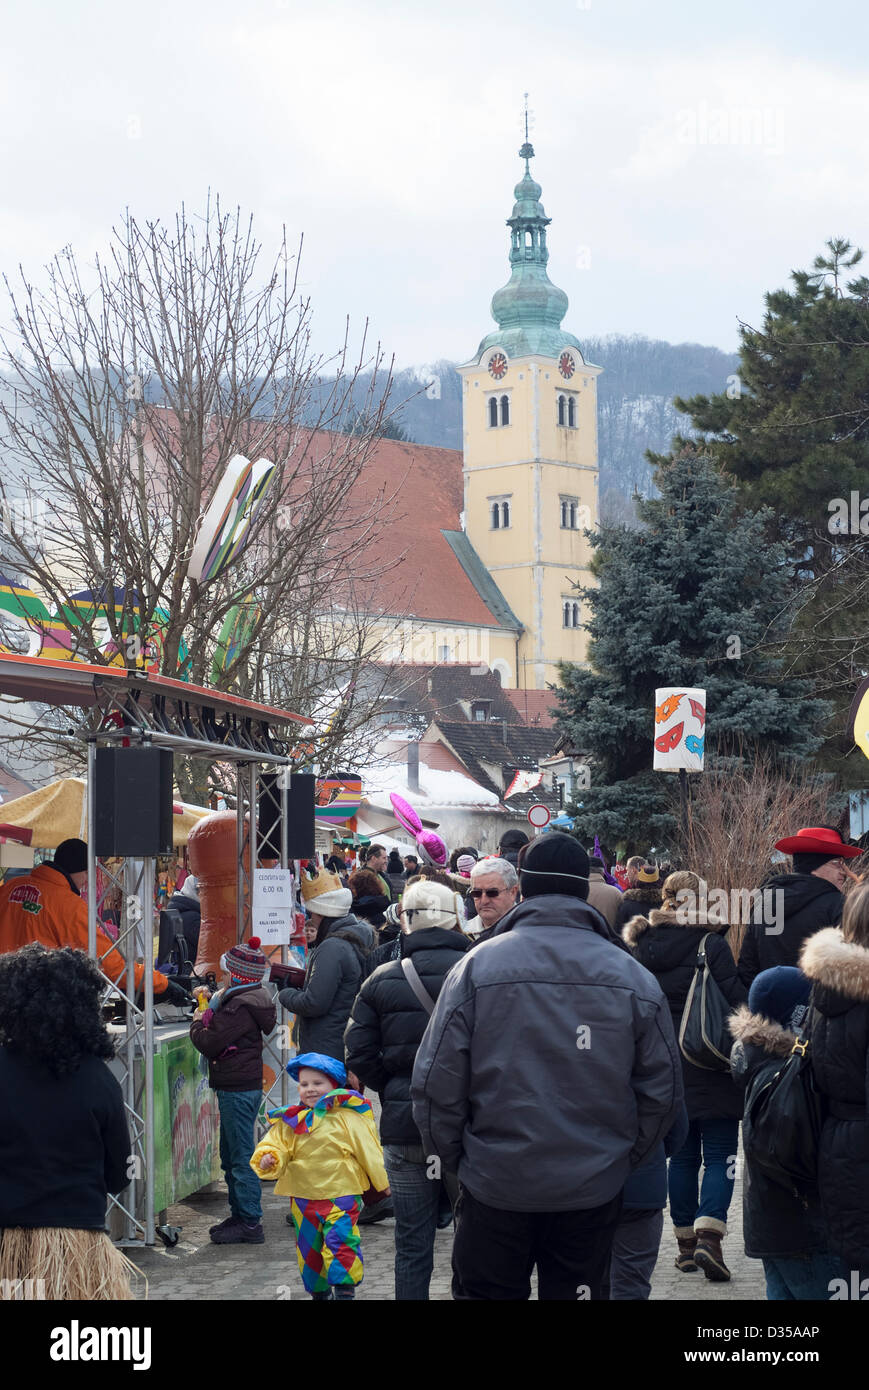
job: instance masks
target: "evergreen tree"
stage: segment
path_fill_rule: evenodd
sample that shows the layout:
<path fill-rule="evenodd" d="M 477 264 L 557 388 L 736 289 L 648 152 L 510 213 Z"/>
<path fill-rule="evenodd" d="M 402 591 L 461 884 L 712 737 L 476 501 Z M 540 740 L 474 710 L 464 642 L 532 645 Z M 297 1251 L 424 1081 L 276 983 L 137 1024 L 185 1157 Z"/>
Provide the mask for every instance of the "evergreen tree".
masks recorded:
<path fill-rule="evenodd" d="M 598 833 L 611 844 L 624 840 L 645 846 L 671 837 L 675 826 L 669 804 L 673 778 L 651 771 L 655 688 L 674 685 L 699 686 L 707 690 L 707 756 L 719 745 L 757 745 L 788 758 L 803 759 L 814 753 L 829 705 L 810 696 L 806 682 L 786 678 L 765 644 L 786 599 L 788 581 L 783 549 L 765 538 L 768 515 L 740 511 L 736 488 L 722 479 L 710 457 L 687 445 L 655 474 L 660 498 L 638 500 L 639 530 L 617 527 L 590 534 L 598 587 L 580 590 L 589 609 L 590 668 L 564 664 L 560 669 L 559 728 L 591 763 L 591 787 L 582 792 L 576 830 L 586 838 Z"/>
<path fill-rule="evenodd" d="M 869 279 L 849 277 L 864 255 L 844 239 L 832 239 L 809 271 L 792 272 L 792 288 L 768 294 L 762 328 L 742 327 L 739 369 L 722 394 L 675 400 L 676 408 L 689 415 L 694 429 L 706 436 L 706 448 L 724 475 L 736 481 L 744 505 L 771 507 L 767 532 L 786 547 L 791 579 L 789 619 L 780 655 L 792 671 L 812 677 L 817 694 L 831 698 L 833 710 L 822 760 L 849 782 L 865 783 L 865 767 L 859 754 L 844 762 L 852 745 L 845 732 L 846 714 L 855 687 L 869 663 L 869 636 L 865 616 L 869 587 L 869 417 Z M 676 438 L 676 450 L 686 441 Z"/>

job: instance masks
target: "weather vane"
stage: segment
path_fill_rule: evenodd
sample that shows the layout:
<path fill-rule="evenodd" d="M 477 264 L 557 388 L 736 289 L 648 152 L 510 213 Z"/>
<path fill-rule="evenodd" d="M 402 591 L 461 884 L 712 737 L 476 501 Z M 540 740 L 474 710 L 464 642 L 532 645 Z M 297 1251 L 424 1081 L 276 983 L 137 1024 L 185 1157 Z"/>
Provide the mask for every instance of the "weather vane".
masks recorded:
<path fill-rule="evenodd" d="M 528 161 L 534 154 L 534 149 L 530 142 L 530 131 L 533 127 L 534 123 L 534 113 L 529 108 L 528 104 L 529 92 L 524 92 L 524 142 L 519 152 L 520 156 L 526 160 L 526 171 L 527 169 Z"/>

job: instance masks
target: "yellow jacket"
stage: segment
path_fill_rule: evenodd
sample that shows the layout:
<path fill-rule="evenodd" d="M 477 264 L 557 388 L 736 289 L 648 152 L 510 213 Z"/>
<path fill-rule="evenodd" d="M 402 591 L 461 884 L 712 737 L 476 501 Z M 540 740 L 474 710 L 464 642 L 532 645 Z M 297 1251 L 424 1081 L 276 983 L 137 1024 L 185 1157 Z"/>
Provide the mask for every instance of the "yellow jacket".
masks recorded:
<path fill-rule="evenodd" d="M 275 1191 L 280 1195 L 309 1199 L 332 1199 L 338 1196 L 360 1195 L 371 1187 L 383 1192 L 389 1185 L 370 1104 L 353 1091 L 336 1090 L 323 1097 L 314 1108 L 291 1107 L 268 1114 L 271 1127 L 256 1148 L 249 1162 L 257 1175 L 266 1180 L 278 1180 Z M 259 1163 L 266 1154 L 274 1155 L 278 1166 L 262 1172 Z"/>

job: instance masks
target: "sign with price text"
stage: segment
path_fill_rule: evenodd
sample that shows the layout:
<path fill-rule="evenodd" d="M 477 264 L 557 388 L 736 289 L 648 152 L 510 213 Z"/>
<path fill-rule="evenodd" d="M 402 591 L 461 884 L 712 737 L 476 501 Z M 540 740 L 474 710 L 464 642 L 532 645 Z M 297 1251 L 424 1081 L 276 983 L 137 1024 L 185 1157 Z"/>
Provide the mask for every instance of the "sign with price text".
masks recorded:
<path fill-rule="evenodd" d="M 260 937 L 263 946 L 289 944 L 291 938 L 293 905 L 292 878 L 290 870 L 274 869 L 265 869 L 254 871 L 252 915 L 252 934 Z"/>

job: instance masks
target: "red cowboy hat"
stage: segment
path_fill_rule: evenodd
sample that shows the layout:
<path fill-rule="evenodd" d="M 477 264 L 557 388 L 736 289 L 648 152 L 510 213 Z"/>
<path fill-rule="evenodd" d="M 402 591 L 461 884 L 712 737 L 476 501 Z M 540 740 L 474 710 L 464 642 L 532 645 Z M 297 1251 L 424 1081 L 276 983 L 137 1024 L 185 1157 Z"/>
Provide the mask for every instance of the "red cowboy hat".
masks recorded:
<path fill-rule="evenodd" d="M 825 827 L 809 827 L 800 829 L 796 836 L 788 837 L 776 842 L 775 848 L 787 854 L 827 854 L 831 857 L 852 858 L 859 856 L 862 852 L 859 848 L 843 842 L 836 831 Z"/>

